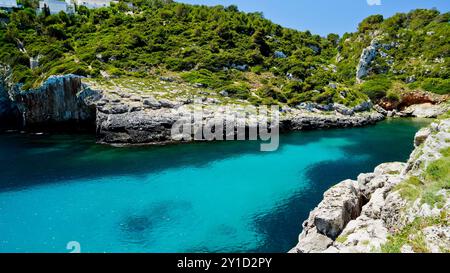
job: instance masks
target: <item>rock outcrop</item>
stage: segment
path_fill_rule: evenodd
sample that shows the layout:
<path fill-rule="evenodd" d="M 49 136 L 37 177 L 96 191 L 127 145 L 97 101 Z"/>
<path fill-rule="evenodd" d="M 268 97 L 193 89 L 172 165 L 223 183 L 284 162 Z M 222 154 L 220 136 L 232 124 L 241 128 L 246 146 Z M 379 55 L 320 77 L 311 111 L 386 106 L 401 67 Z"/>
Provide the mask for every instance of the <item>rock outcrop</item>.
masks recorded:
<path fill-rule="evenodd" d="M 367 48 L 363 49 L 357 68 L 356 77 L 358 82 L 362 81 L 363 78 L 368 75 L 370 69 L 370 65 L 371 63 L 375 58 L 377 54 L 377 52 L 380 47 L 380 45 L 377 39 L 373 39 L 371 43 Z"/>
<path fill-rule="evenodd" d="M 19 129 L 31 131 L 37 130 L 41 131 L 54 130 L 89 130 L 94 131 L 95 127 L 96 111 L 96 107 L 95 102 L 103 96 L 100 91 L 94 91 L 82 84 L 81 77 L 74 75 L 64 75 L 50 76 L 39 88 L 23 91 L 21 86 L 17 84 L 11 84 L 8 80 L 7 71 L 3 69 L 0 79 L 0 126 L 5 129 Z"/>
<path fill-rule="evenodd" d="M 290 253 L 350 253 L 380 252 L 391 236 L 400 231 L 408 225 L 416 221 L 446 215 L 447 219 L 440 222 L 436 220 L 421 230 L 417 231 L 419 235 L 409 235 L 420 237 L 424 244 L 423 248 L 431 252 L 450 251 L 450 243 L 448 220 L 450 209 L 450 190 L 445 187 L 436 194 L 442 197 L 441 206 L 432 206 L 422 201 L 420 197 L 413 201 L 404 199 L 399 192 L 398 186 L 408 182 L 411 177 L 421 177 L 429 164 L 443 157 L 441 150 L 450 148 L 450 118 L 436 123 L 418 132 L 415 138 L 415 149 L 407 163 L 386 163 L 379 166 L 371 173 L 359 175 L 357 181 L 347 180 L 336 185 L 326 192 L 322 201 L 310 214 L 309 218 L 304 222 L 298 245 L 292 249 Z M 408 245 L 404 245 L 401 252 L 414 252 L 414 248 Z"/>
<path fill-rule="evenodd" d="M 7 91 L 7 87 L 4 79 L 0 76 L 0 129 L 17 127 L 19 124 L 20 115 L 19 111 L 16 106 L 12 101 Z"/>
<path fill-rule="evenodd" d="M 114 102 L 108 101 L 105 105 L 105 99 L 100 100 L 102 106 L 98 106 L 96 127 L 97 125 L 97 135 L 99 142 L 113 144 L 139 144 L 166 143 L 177 142 L 172 139 L 171 132 L 172 127 L 176 122 L 192 113 L 192 110 L 195 105 L 189 103 L 183 102 L 158 101 L 153 98 L 147 98 L 142 100 L 142 104 L 138 104 L 131 108 L 130 104 L 118 101 Z M 295 109 L 291 109 L 288 113 L 282 115 L 280 119 L 280 131 L 319 129 L 357 127 L 375 123 L 380 120 L 384 119 L 383 115 L 373 112 L 368 112 L 358 113 L 351 116 L 339 114 L 327 114 L 309 113 Z M 202 124 L 205 125 L 220 117 L 224 120 L 226 115 L 221 107 L 205 100 L 204 104 L 209 106 L 203 110 L 203 117 Z M 257 119 L 256 116 L 249 116 L 250 119 Z"/>
<path fill-rule="evenodd" d="M 81 77 L 73 75 L 50 76 L 39 88 L 23 91 L 20 86 L 14 85 L 3 88 L 0 99 L 1 113 L 0 118 L 7 116 L 2 113 L 16 108 L 15 116 L 11 118 L 19 123 L 21 128 L 25 130 L 84 129 L 95 130 L 99 142 L 110 144 L 160 144 L 178 142 L 173 140 L 171 133 L 173 125 L 182 118 L 190 115 L 194 107 L 205 106 L 203 114 L 203 125 L 208 124 L 220 115 L 225 119 L 223 108 L 214 98 L 205 98 L 195 103 L 189 99 L 181 97 L 174 99 L 157 99 L 152 95 L 139 92 L 133 94 L 119 90 L 95 90 L 82 82 Z M 337 104 L 325 106 L 314 105 L 314 109 L 292 108 L 282 107 L 280 114 L 280 130 L 284 131 L 364 126 L 382 120 L 384 116 L 376 112 L 370 112 L 373 105 L 369 102 L 365 102 L 353 108 L 349 108 Z M 253 114 L 248 114 L 250 119 L 257 119 Z"/>
<path fill-rule="evenodd" d="M 423 118 L 435 118 L 443 114 L 449 110 L 450 109 L 449 105 L 445 104 L 440 104 L 434 105 L 430 103 L 423 103 L 425 104 L 420 104 L 412 105 L 400 112 L 401 115 L 406 116 L 416 117 Z"/>
<path fill-rule="evenodd" d="M 80 76 L 72 75 L 63 75 L 61 76 L 51 76 L 38 88 L 25 91 L 21 91 L 18 87 L 12 94 L 14 103 L 20 111 L 22 119 L 22 127 L 28 130 L 32 130 L 36 129 L 41 130 L 65 127 L 66 128 L 74 127 L 84 128 L 89 127 L 93 128 L 95 117 L 95 106 L 87 104 L 88 98 L 99 95 L 93 93 L 90 89 L 83 90 Z"/>

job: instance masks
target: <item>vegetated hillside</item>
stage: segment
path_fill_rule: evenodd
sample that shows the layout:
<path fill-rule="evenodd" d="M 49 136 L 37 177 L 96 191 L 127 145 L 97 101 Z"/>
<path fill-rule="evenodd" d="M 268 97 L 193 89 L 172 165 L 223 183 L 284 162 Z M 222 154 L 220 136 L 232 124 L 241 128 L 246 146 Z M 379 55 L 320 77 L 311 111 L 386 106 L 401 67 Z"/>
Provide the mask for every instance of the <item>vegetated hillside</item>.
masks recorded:
<path fill-rule="evenodd" d="M 368 47 L 374 39 L 378 41 L 378 46 L 375 57 L 371 63 L 360 89 L 376 100 L 386 96 L 391 100 L 397 100 L 400 92 L 411 90 L 421 89 L 439 94 L 448 94 L 450 90 L 449 70 L 450 64 L 450 27 L 449 23 L 450 13 L 441 14 L 435 10 L 414 10 L 407 14 L 399 13 L 385 20 L 381 15 L 370 16 L 360 23 L 358 32 L 344 35 L 340 41 L 337 62 L 340 81 L 350 84 L 355 83 L 355 75 L 360 55 L 364 48 Z"/>
<path fill-rule="evenodd" d="M 422 88 L 439 93 L 448 93 L 449 36 L 448 13 L 442 14 L 433 10 L 417 10 L 407 14 L 400 14 L 386 20 L 379 16 L 370 17 L 362 22 L 357 33 L 344 35 L 341 40 L 335 33 L 324 37 L 281 27 L 267 20 L 259 13 L 242 13 L 234 6 L 225 7 L 221 6 L 211 7 L 182 4 L 171 1 L 149 0 L 122 1 L 107 8 L 89 10 L 78 6 L 76 15 L 69 15 L 62 12 L 56 15 L 34 12 L 35 0 L 25 0 L 25 8 L 9 14 L 0 13 L 0 61 L 13 67 L 13 81 L 24 84 L 23 89 L 35 87 L 49 76 L 55 74 L 71 73 L 93 77 L 144 77 L 148 78 L 169 75 L 182 81 L 199 84 L 218 91 L 225 90 L 230 96 L 251 101 L 256 104 L 287 103 L 294 105 L 306 101 L 354 105 L 368 99 L 366 94 L 375 99 L 385 96 L 384 92 L 393 86 L 393 81 L 405 82 L 413 74 L 418 81 L 409 85 L 410 88 Z M 365 83 L 361 85 L 355 83 L 357 65 L 362 51 L 375 37 L 379 37 L 381 43 L 396 42 L 395 46 L 386 51 L 387 56 L 379 54 L 371 64 Z M 30 59 L 38 60 L 38 65 L 31 68 Z"/>

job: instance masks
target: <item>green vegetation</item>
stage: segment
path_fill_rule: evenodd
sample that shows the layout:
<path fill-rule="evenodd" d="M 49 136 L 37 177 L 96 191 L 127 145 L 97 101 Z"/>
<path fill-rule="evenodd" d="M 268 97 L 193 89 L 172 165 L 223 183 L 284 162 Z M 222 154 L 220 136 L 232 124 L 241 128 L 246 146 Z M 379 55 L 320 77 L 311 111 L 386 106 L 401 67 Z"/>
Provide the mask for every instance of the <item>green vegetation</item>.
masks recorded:
<path fill-rule="evenodd" d="M 388 237 L 388 242 L 381 247 L 382 252 L 387 253 L 400 253 L 403 246 L 406 245 L 410 245 L 415 253 L 428 253 L 429 249 L 427 248 L 422 230 L 427 227 L 437 225 L 448 226 L 448 215 L 444 212 L 439 217 L 425 218 L 417 218 L 400 231 L 393 235 Z"/>
<path fill-rule="evenodd" d="M 389 94 L 395 99 L 389 91 L 395 86 L 389 84 L 394 81 L 409 82 L 414 81 L 409 86 L 411 90 L 421 89 L 440 94 L 449 94 L 450 42 L 450 27 L 449 23 L 450 13 L 440 13 L 436 10 L 417 9 L 406 14 L 400 13 L 386 19 L 379 15 L 370 16 L 360 23 L 357 33 L 345 33 L 338 45 L 340 61 L 336 63 L 338 69 L 338 78 L 342 83 L 353 84 L 359 57 L 363 49 L 371 43 L 372 39 L 376 37 L 381 46 L 375 59 L 371 64 L 369 74 L 364 80 L 366 81 L 360 88 L 374 100 Z"/>
<path fill-rule="evenodd" d="M 421 87 L 425 90 L 430 91 L 434 93 L 441 94 L 446 94 L 450 93 L 450 79 L 430 78 L 428 78 L 423 80 Z"/>
<path fill-rule="evenodd" d="M 13 68 L 12 81 L 23 84 L 25 90 L 39 85 L 51 75 L 70 73 L 100 79 L 106 75 L 112 78 L 151 78 L 173 74 L 189 84 L 193 84 L 219 92 L 225 91 L 236 99 L 245 99 L 255 104 L 286 103 L 294 106 L 302 102 L 338 103 L 353 106 L 369 97 L 375 101 L 386 96 L 390 99 L 399 99 L 395 91 L 388 92 L 392 87 L 392 81 L 403 81 L 410 76 L 416 76 L 415 87 L 441 94 L 449 93 L 449 13 L 442 14 L 434 10 L 416 10 L 406 14 L 398 14 L 388 20 L 378 15 L 369 17 L 361 23 L 357 33 L 345 34 L 342 38 L 335 34 L 324 37 L 282 27 L 269 21 L 260 13 L 241 13 L 236 6 L 220 6 L 210 7 L 177 3 L 169 0 L 140 0 L 120 1 L 108 8 L 90 9 L 78 6 L 76 14 L 70 15 L 63 12 L 52 16 L 45 12 L 35 14 L 36 0 L 26 0 L 23 9 L 1 14 L 0 33 L 0 63 L 9 65 Z M 394 42 L 399 46 L 389 49 L 382 49 L 395 60 L 390 65 L 386 58 L 377 57 L 367 81 L 360 85 L 355 83 L 356 66 L 362 50 L 369 45 L 374 32 L 385 34 L 380 43 L 387 44 Z M 30 58 L 39 58 L 39 66 L 30 69 Z M 336 84 L 338 88 L 329 88 L 330 83 Z"/>
<path fill-rule="evenodd" d="M 450 148 L 446 148 L 441 151 L 442 156 L 443 157 L 431 163 L 426 169 L 423 177 L 411 177 L 398 185 L 397 185 L 395 190 L 398 190 L 403 198 L 407 200 L 413 201 L 421 197 L 422 203 L 426 203 L 432 206 L 442 206 L 444 200 L 443 196 L 439 195 L 438 192 L 443 189 L 450 189 Z"/>
<path fill-rule="evenodd" d="M 388 91 L 391 87 L 392 85 L 392 81 L 386 77 L 378 77 L 371 79 L 364 82 L 360 87 L 362 92 L 366 94 L 366 95 L 370 97 L 370 99 L 375 101 L 385 97 Z"/>
<path fill-rule="evenodd" d="M 344 235 L 339 236 L 336 240 L 336 242 L 341 243 L 345 243 L 347 241 L 348 237 Z"/>

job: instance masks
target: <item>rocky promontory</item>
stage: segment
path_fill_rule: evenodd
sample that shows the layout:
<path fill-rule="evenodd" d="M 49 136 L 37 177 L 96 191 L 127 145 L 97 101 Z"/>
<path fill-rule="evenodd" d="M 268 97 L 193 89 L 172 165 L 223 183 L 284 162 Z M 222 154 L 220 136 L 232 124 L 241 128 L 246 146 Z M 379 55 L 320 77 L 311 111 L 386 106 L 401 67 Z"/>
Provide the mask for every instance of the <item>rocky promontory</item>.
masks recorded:
<path fill-rule="evenodd" d="M 82 78 L 74 75 L 62 75 L 49 77 L 39 88 L 23 91 L 15 84 L 3 89 L 9 95 L 4 97 L 5 105 L 17 112 L 17 117 L 21 130 L 40 131 L 55 129 L 85 129 L 95 131 L 99 143 L 116 144 L 158 144 L 178 142 L 172 139 L 171 130 L 175 122 L 188 115 L 197 107 L 203 107 L 203 123 L 207 124 L 215 118 L 225 117 L 228 113 L 224 112 L 225 106 L 233 106 L 237 112 L 244 112 L 247 119 L 256 119 L 253 113 L 245 112 L 249 102 L 239 101 L 230 103 L 214 98 L 202 96 L 196 100 L 180 95 L 170 98 L 163 98 L 143 92 L 131 92 L 117 88 L 113 90 L 107 89 L 98 89 L 88 84 L 82 82 Z M 384 119 L 384 115 L 372 110 L 371 102 L 365 102 L 353 108 L 349 108 L 338 104 L 333 104 L 324 106 L 311 103 L 300 105 L 296 108 L 280 107 L 280 131 L 354 127 L 372 124 Z"/>
<path fill-rule="evenodd" d="M 450 118 L 439 120 L 418 132 L 415 138 L 415 149 L 407 163 L 385 163 L 375 168 L 374 173 L 360 174 L 356 180 L 346 180 L 337 184 L 326 192 L 322 201 L 310 214 L 308 219 L 303 223 L 303 230 L 299 237 L 299 243 L 290 252 L 295 253 L 340 253 L 357 252 L 361 253 L 374 252 L 448 252 L 450 248 L 450 228 L 449 224 L 450 200 L 450 170 Z"/>

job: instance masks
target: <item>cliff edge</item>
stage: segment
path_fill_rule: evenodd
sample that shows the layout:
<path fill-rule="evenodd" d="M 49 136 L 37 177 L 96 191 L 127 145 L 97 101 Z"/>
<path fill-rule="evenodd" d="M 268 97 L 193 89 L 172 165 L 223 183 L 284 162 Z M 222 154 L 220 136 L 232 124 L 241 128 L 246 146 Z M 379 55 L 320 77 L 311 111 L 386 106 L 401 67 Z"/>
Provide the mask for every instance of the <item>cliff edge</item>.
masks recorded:
<path fill-rule="evenodd" d="M 346 180 L 339 183 L 325 192 L 322 202 L 310 213 L 309 217 L 303 224 L 303 230 L 299 237 L 299 243 L 289 252 L 294 253 L 358 253 L 377 252 L 410 253 L 419 252 L 448 253 L 450 249 L 450 228 L 449 224 L 450 200 L 450 117 L 448 113 L 428 127 L 421 130 L 415 136 L 415 149 L 407 163 L 386 163 L 376 167 L 373 173 L 360 174 L 356 180 Z"/>

